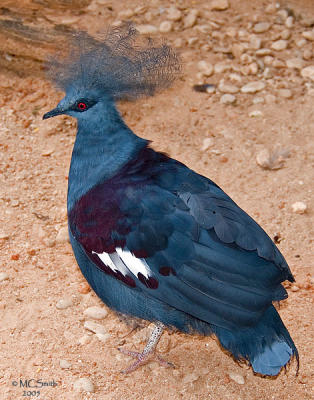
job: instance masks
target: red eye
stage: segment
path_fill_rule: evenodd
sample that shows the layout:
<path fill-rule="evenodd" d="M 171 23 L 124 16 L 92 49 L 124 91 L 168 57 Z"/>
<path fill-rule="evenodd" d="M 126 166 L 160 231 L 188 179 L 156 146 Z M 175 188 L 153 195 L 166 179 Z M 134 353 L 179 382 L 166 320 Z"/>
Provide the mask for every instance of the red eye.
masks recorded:
<path fill-rule="evenodd" d="M 77 106 L 80 111 L 85 111 L 87 109 L 87 105 L 83 102 L 79 102 L 77 105 Z"/>

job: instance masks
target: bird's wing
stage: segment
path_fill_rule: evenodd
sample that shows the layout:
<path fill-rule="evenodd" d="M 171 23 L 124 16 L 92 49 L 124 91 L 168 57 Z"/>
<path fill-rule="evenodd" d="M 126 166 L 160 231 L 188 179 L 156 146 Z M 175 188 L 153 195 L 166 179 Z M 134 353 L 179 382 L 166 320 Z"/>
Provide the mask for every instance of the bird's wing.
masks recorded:
<path fill-rule="evenodd" d="M 190 170 L 186 166 L 165 157 L 159 161 L 143 167 L 129 166 L 128 170 L 95 187 L 84 196 L 70 213 L 69 218 L 71 231 L 89 257 L 98 267 L 136 290 L 141 290 L 148 296 L 155 297 L 169 305 L 210 323 L 227 329 L 254 324 L 274 300 L 286 298 L 286 293 L 280 282 L 286 279 L 294 280 L 282 255 L 265 232 L 214 183 Z"/>

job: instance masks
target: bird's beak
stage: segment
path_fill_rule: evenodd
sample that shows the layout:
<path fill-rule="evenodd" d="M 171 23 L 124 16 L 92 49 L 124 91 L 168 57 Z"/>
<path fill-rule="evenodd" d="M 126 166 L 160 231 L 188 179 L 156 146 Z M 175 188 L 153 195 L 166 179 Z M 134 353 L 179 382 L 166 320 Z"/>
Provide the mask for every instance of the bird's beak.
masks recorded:
<path fill-rule="evenodd" d="M 59 115 L 63 114 L 64 112 L 64 110 L 58 107 L 57 107 L 52 110 L 48 112 L 43 115 L 43 120 Z"/>

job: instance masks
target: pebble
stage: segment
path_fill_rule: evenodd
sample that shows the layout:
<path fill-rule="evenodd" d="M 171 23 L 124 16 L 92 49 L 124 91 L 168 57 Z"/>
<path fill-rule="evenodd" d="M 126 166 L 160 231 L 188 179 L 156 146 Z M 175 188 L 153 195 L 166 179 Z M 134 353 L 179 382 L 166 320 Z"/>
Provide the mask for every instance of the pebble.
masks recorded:
<path fill-rule="evenodd" d="M 265 115 L 261 112 L 263 111 L 258 110 L 254 110 L 249 113 L 249 117 L 255 118 L 258 117 L 262 117 Z"/>
<path fill-rule="evenodd" d="M 278 40 L 274 42 L 273 42 L 271 46 L 272 49 L 276 51 L 281 51 L 287 48 L 287 46 L 288 42 L 285 40 Z"/>
<path fill-rule="evenodd" d="M 314 41 L 314 30 L 310 31 L 306 31 L 302 33 L 302 36 L 306 39 L 310 41 Z"/>
<path fill-rule="evenodd" d="M 87 344 L 91 342 L 91 336 L 89 335 L 83 335 L 82 337 L 78 339 L 78 344 L 83 345 Z"/>
<path fill-rule="evenodd" d="M 249 64 L 248 69 L 248 73 L 252 75 L 256 75 L 258 71 L 258 64 L 256 62 L 252 62 L 254 63 Z"/>
<path fill-rule="evenodd" d="M 231 379 L 235 382 L 241 385 L 243 385 L 245 382 L 244 377 L 241 375 L 233 372 L 229 372 L 228 374 L 230 378 Z"/>
<path fill-rule="evenodd" d="M 314 65 L 306 67 L 301 70 L 301 76 L 304 78 L 308 78 L 312 80 L 313 82 L 314 80 Z"/>
<path fill-rule="evenodd" d="M 244 52 L 245 49 L 243 45 L 241 44 L 235 43 L 237 44 L 233 44 L 231 50 L 232 53 L 235 58 L 239 58 Z"/>
<path fill-rule="evenodd" d="M 263 33 L 269 30 L 270 26 L 270 23 L 266 22 L 262 22 L 255 24 L 253 27 L 253 31 L 256 33 Z"/>
<path fill-rule="evenodd" d="M 277 10 L 276 3 L 272 2 L 273 3 L 268 4 L 265 9 L 265 12 L 268 14 L 272 14 L 276 13 Z"/>
<path fill-rule="evenodd" d="M 255 93 L 260 91 L 264 89 L 266 84 L 260 81 L 254 81 L 245 85 L 241 88 L 241 92 L 244 93 Z"/>
<path fill-rule="evenodd" d="M 288 16 L 285 22 L 285 26 L 288 28 L 292 28 L 294 24 L 294 20 L 293 16 Z"/>
<path fill-rule="evenodd" d="M 253 104 L 260 104 L 265 102 L 264 98 L 262 97 L 255 97 L 253 100 Z"/>
<path fill-rule="evenodd" d="M 137 31 L 141 34 L 154 34 L 158 32 L 158 30 L 155 26 L 146 24 L 142 25 L 137 25 L 136 27 Z"/>
<path fill-rule="evenodd" d="M 260 57 L 269 56 L 273 53 L 272 52 L 270 49 L 266 48 L 262 48 L 262 49 L 257 50 L 255 54 L 256 54 L 256 56 Z"/>
<path fill-rule="evenodd" d="M 61 310 L 66 309 L 71 306 L 73 305 L 72 299 L 70 298 L 63 298 L 65 299 L 60 299 L 56 304 L 56 308 Z"/>
<path fill-rule="evenodd" d="M 303 53 L 303 59 L 306 60 L 310 60 L 312 58 L 313 54 L 313 50 L 311 49 L 305 49 Z"/>
<path fill-rule="evenodd" d="M 286 89 L 282 88 L 284 89 L 279 89 L 278 91 L 278 95 L 283 98 L 289 99 L 292 98 L 292 91 L 290 89 Z"/>
<path fill-rule="evenodd" d="M 107 315 L 108 313 L 106 309 L 99 307 L 95 306 L 87 308 L 84 312 L 84 315 L 90 318 L 98 320 L 104 319 Z"/>
<path fill-rule="evenodd" d="M 231 68 L 230 64 L 226 64 L 225 62 L 220 62 L 215 64 L 214 69 L 215 73 L 224 73 L 226 71 L 230 70 Z"/>
<path fill-rule="evenodd" d="M 239 88 L 237 86 L 229 84 L 225 84 L 223 80 L 219 83 L 218 87 L 219 91 L 223 93 L 230 93 L 232 94 L 237 93 L 239 92 Z"/>
<path fill-rule="evenodd" d="M 199 378 L 199 375 L 194 372 L 186 375 L 182 378 L 182 382 L 185 384 L 194 382 L 195 381 Z"/>
<path fill-rule="evenodd" d="M 198 14 L 198 10 L 194 9 L 192 9 L 185 17 L 183 23 L 184 21 L 184 28 L 191 28 L 195 25 L 197 18 Z"/>
<path fill-rule="evenodd" d="M 167 33 L 171 31 L 173 27 L 173 25 L 171 21 L 164 21 L 160 24 L 159 29 L 159 31 L 163 33 Z"/>
<path fill-rule="evenodd" d="M 297 47 L 301 48 L 302 47 L 308 42 L 304 39 L 299 39 L 301 40 L 298 40 L 295 42 Z"/>
<path fill-rule="evenodd" d="M 292 204 L 292 209 L 294 213 L 300 214 L 304 214 L 306 212 L 307 208 L 306 204 L 304 202 L 298 201 Z"/>
<path fill-rule="evenodd" d="M 229 8 L 229 1 L 227 0 L 212 0 L 212 2 L 210 4 L 210 9 L 214 11 L 223 11 Z"/>
<path fill-rule="evenodd" d="M 3 231 L 0 231 L 0 239 L 5 240 L 9 239 L 9 235 Z"/>
<path fill-rule="evenodd" d="M 57 234 L 56 238 L 56 242 L 58 243 L 62 243 L 69 242 L 68 227 L 63 227 L 61 228 L 60 228 Z"/>
<path fill-rule="evenodd" d="M 198 67 L 199 71 L 201 71 L 203 75 L 207 76 L 208 77 L 212 75 L 214 70 L 213 65 L 209 63 L 204 60 L 202 60 L 198 62 Z"/>
<path fill-rule="evenodd" d="M 0 282 L 3 281 L 4 281 L 9 279 L 9 275 L 5 272 L 0 272 Z"/>
<path fill-rule="evenodd" d="M 288 29 L 286 29 L 282 31 L 280 35 L 281 39 L 288 40 L 291 36 L 291 31 Z"/>
<path fill-rule="evenodd" d="M 101 325 L 96 323 L 93 321 L 86 321 L 84 324 L 84 328 L 94 333 L 97 333 L 106 334 L 105 328 Z"/>
<path fill-rule="evenodd" d="M 220 101 L 223 104 L 234 104 L 236 101 L 236 97 L 234 95 L 230 94 L 225 94 L 221 96 Z"/>
<path fill-rule="evenodd" d="M 288 68 L 302 69 L 304 65 L 304 61 L 302 59 L 298 58 L 292 58 L 287 60 L 286 59 L 286 64 Z"/>
<path fill-rule="evenodd" d="M 75 391 L 81 392 L 85 391 L 86 392 L 91 392 L 91 393 L 95 391 L 94 386 L 91 380 L 87 378 L 83 377 L 85 378 L 80 378 L 74 382 L 73 387 Z"/>
<path fill-rule="evenodd" d="M 88 283 L 86 282 L 84 282 L 80 284 L 78 288 L 78 292 L 82 294 L 86 294 L 90 292 L 91 290 L 91 289 Z"/>
<path fill-rule="evenodd" d="M 249 47 L 252 49 L 256 50 L 260 49 L 262 45 L 262 41 L 261 38 L 260 38 L 255 35 L 251 35 L 250 38 Z"/>
<path fill-rule="evenodd" d="M 214 142 L 212 138 L 205 138 L 203 141 L 202 148 L 201 146 L 201 151 L 205 151 L 209 149 L 208 148 L 212 147 L 214 144 Z"/>
<path fill-rule="evenodd" d="M 108 333 L 105 334 L 101 333 L 96 333 L 95 335 L 100 341 L 104 343 L 108 341 L 107 340 L 110 338 L 111 335 Z"/>
<path fill-rule="evenodd" d="M 59 364 L 62 370 L 63 369 L 67 369 L 71 368 L 72 364 L 66 360 L 62 359 L 59 362 Z"/>
<path fill-rule="evenodd" d="M 131 9 L 125 9 L 118 13 L 118 17 L 122 20 L 132 18 L 134 15 L 134 11 Z"/>
<path fill-rule="evenodd" d="M 170 7 L 168 10 L 168 14 L 167 16 L 169 20 L 174 21 L 179 21 L 182 17 L 182 12 L 175 7 Z"/>
<path fill-rule="evenodd" d="M 292 285 L 290 290 L 293 292 L 296 292 L 300 290 L 299 286 L 298 286 L 294 284 L 295 285 Z"/>

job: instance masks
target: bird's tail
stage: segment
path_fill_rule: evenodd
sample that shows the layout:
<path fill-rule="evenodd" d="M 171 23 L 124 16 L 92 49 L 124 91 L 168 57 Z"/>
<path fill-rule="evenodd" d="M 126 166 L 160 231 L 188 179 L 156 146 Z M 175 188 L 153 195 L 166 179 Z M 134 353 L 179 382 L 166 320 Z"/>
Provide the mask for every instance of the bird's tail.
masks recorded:
<path fill-rule="evenodd" d="M 297 372 L 299 367 L 299 358 L 298 351 L 295 345 L 274 306 L 270 306 L 256 326 L 234 331 L 230 331 L 220 328 L 216 328 L 215 332 L 223 348 L 227 350 L 238 360 L 245 359 L 249 361 L 255 373 L 265 375 L 275 376 L 279 374 L 280 370 L 284 367 L 295 357 L 297 361 Z"/>

